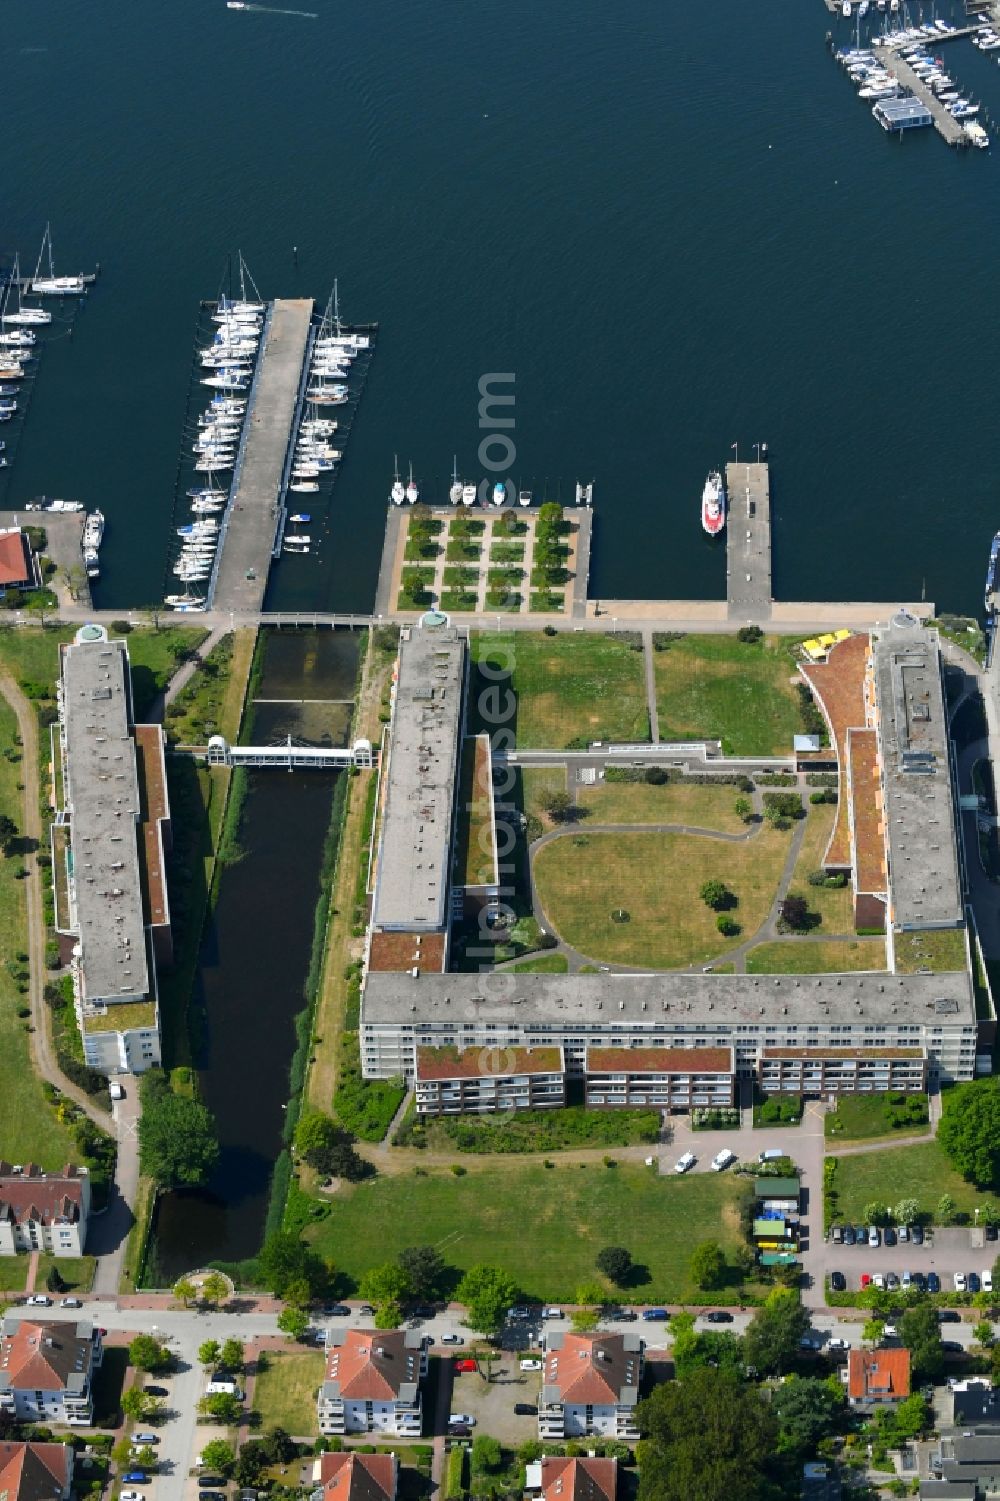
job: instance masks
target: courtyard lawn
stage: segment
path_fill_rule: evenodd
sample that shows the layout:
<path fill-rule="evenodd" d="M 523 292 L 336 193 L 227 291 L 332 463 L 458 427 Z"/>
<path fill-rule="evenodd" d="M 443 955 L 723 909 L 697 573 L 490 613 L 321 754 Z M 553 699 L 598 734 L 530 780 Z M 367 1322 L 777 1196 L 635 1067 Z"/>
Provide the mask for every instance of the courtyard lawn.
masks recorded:
<path fill-rule="evenodd" d="M 322 1351 L 304 1351 L 291 1353 L 267 1351 L 267 1369 L 259 1373 L 256 1379 L 253 1398 L 254 1409 L 261 1413 L 261 1428 L 266 1429 L 280 1427 L 292 1436 L 308 1438 L 317 1434 L 316 1393 L 324 1377 L 325 1357 Z"/>
<path fill-rule="evenodd" d="M 837 804 L 810 804 L 806 801 L 807 813 L 803 841 L 790 888 L 806 896 L 810 909 L 820 915 L 822 922 L 821 931 L 825 934 L 846 934 L 854 932 L 853 897 L 850 882 L 839 888 L 808 885 L 809 872 L 820 869 L 837 814 Z"/>
<path fill-rule="evenodd" d="M 21 1292 L 25 1290 L 29 1261 L 29 1257 L 27 1253 L 13 1256 L 0 1256 L 0 1294 L 10 1292 Z M 39 1287 L 44 1287 L 44 1283 L 40 1283 Z"/>
<path fill-rule="evenodd" d="M 570 632 L 547 636 L 543 633 L 518 632 L 513 638 L 482 632 L 472 638 L 473 661 L 493 664 L 493 672 L 509 668 L 517 701 L 515 727 L 519 747 L 563 748 L 599 740 L 619 742 L 649 741 L 649 728 L 642 658 L 622 636 Z M 478 686 L 474 682 L 472 698 L 474 703 Z"/>
<path fill-rule="evenodd" d="M 53 1267 L 57 1269 L 65 1286 L 65 1292 L 71 1292 L 75 1294 L 88 1293 L 92 1287 L 97 1260 L 92 1256 L 70 1257 L 57 1257 L 47 1253 L 41 1253 L 35 1287 L 40 1291 L 46 1288 L 48 1274 Z"/>
<path fill-rule="evenodd" d="M 884 942 L 878 939 L 861 939 L 825 942 L 821 940 L 790 939 L 762 944 L 750 950 L 746 958 L 746 972 L 756 974 L 808 974 L 856 971 L 881 971 L 886 969 L 886 950 Z"/>
<path fill-rule="evenodd" d="M 566 956 L 560 953 L 538 954 L 533 958 L 516 963 L 509 966 L 512 971 L 517 972 L 552 973 L 568 973 L 568 962 Z"/>
<path fill-rule="evenodd" d="M 966 966 L 966 936 L 964 931 L 951 929 L 907 932 L 899 934 L 894 941 L 896 971 L 900 973 L 914 973 L 924 967 L 937 972 L 963 971 Z"/>
<path fill-rule="evenodd" d="M 768 917 L 791 839 L 790 832 L 765 828 L 752 840 L 738 845 L 706 837 L 658 833 L 588 834 L 582 829 L 553 841 L 536 852 L 533 873 L 545 919 L 565 942 L 594 960 L 668 970 L 705 963 L 752 936 Z M 741 933 L 727 940 L 717 930 L 716 915 L 698 894 L 705 881 L 720 878 L 738 896 L 738 906 L 729 914 L 740 925 Z M 630 915 L 626 921 L 612 921 L 612 913 L 622 908 Z"/>
<path fill-rule="evenodd" d="M 0 859 L 0 1017 L 0 1143 L 8 1161 L 35 1162 L 50 1170 L 80 1157 L 70 1131 L 59 1123 L 31 1063 L 27 1018 L 18 1017 L 17 1012 L 28 1007 L 27 993 L 18 989 L 19 977 L 27 974 L 27 963 L 16 956 L 27 951 L 27 915 L 25 883 L 16 876 L 22 862 L 16 853 Z M 35 769 L 7 756 L 20 756 L 20 746 L 15 746 L 16 718 L 6 701 L 0 697 L 0 812 L 10 815 L 20 830 L 23 826 L 23 794 L 17 787 L 18 780 L 34 781 Z M 47 751 L 47 739 L 41 738 L 42 750 Z"/>
<path fill-rule="evenodd" d="M 893 1135 L 916 1135 L 928 1127 L 915 1121 L 896 1128 L 888 1120 L 889 1096 L 883 1093 L 873 1095 L 845 1094 L 838 1098 L 835 1111 L 827 1113 L 823 1121 L 827 1140 L 849 1142 L 870 1139 L 882 1139 L 891 1140 Z M 926 1094 L 907 1096 L 907 1100 L 921 1101 L 926 1112 Z"/>
<path fill-rule="evenodd" d="M 540 799 L 549 791 L 567 791 L 567 779 L 565 769 L 558 767 L 524 768 L 519 772 L 523 812 L 529 819 L 534 818 L 551 828 L 551 822 L 540 806 Z"/>
<path fill-rule="evenodd" d="M 496 843 L 489 796 L 489 743 L 484 737 L 466 738 L 462 745 L 460 783 L 457 811 L 455 846 L 455 865 L 456 881 L 461 885 L 472 887 L 496 882 Z"/>
<path fill-rule="evenodd" d="M 702 738 L 720 739 L 727 755 L 770 755 L 791 753 L 794 734 L 804 729 L 797 691 L 791 681 L 796 666 L 791 648 L 800 638 L 768 636 L 760 643 L 741 644 L 734 635 L 688 635 L 653 656 L 660 735 L 662 740 Z"/>
<path fill-rule="evenodd" d="M 988 1197 L 953 1169 L 943 1149 L 935 1139 L 908 1146 L 887 1146 L 875 1151 L 837 1157 L 835 1184 L 838 1195 L 838 1218 L 855 1222 L 861 1222 L 864 1207 L 874 1201 L 895 1203 L 904 1198 L 915 1198 L 922 1216 L 933 1216 L 940 1198 L 946 1194 L 952 1198 L 958 1211 L 972 1216 L 974 1209 Z"/>
<path fill-rule="evenodd" d="M 480 1261 L 501 1266 L 516 1279 L 525 1297 L 544 1302 L 572 1301 L 580 1283 L 593 1280 L 595 1254 L 606 1244 L 626 1244 L 637 1264 L 648 1270 L 648 1281 L 637 1282 L 630 1296 L 645 1301 L 695 1301 L 699 1296 L 687 1277 L 692 1249 L 702 1240 L 717 1240 L 730 1258 L 740 1242 L 738 1205 L 748 1188 L 740 1180 L 709 1173 L 681 1179 L 621 1161 L 615 1166 L 569 1163 L 548 1170 L 540 1163 L 468 1158 L 465 1176 L 427 1170 L 426 1176 L 388 1175 L 339 1194 L 330 1216 L 305 1231 L 317 1250 L 356 1284 L 368 1268 L 393 1258 L 408 1245 L 434 1244 L 457 1274 Z M 735 1300 L 735 1286 L 722 1299 Z"/>
<path fill-rule="evenodd" d="M 133 699 L 136 718 L 141 720 L 187 654 L 198 646 L 207 633 L 204 629 L 169 625 L 157 630 L 152 627 L 136 627 L 126 637 L 133 678 Z M 0 662 L 7 666 L 22 685 L 28 683 L 46 686 L 53 690 L 59 673 L 59 643 L 74 639 L 76 626 L 53 626 L 44 628 L 0 629 Z"/>
<path fill-rule="evenodd" d="M 735 787 L 674 783 L 657 785 L 640 782 L 605 781 L 579 788 L 578 803 L 593 823 L 652 824 L 678 824 L 735 833 L 747 833 L 749 828 L 735 812 L 735 799 L 740 795 Z"/>

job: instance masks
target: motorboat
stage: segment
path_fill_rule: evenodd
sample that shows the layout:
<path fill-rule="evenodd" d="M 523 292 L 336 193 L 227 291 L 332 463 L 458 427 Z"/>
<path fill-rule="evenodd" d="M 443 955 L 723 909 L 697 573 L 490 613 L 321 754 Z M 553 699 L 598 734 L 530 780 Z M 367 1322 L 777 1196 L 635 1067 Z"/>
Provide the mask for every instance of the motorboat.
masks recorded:
<path fill-rule="evenodd" d="M 311 520 L 311 515 L 308 513 L 297 513 L 289 516 L 288 520 L 292 524 L 308 524 Z"/>
<path fill-rule="evenodd" d="M 477 497 L 477 487 L 473 484 L 464 484 L 462 490 L 461 500 L 464 507 L 470 507 L 476 503 Z"/>
<path fill-rule="evenodd" d="M 36 335 L 28 330 L 16 329 L 9 332 L 0 333 L 0 345 L 13 347 L 30 346 L 36 344 Z"/>
<path fill-rule="evenodd" d="M 399 474 L 398 465 L 398 460 L 394 454 L 394 481 L 390 493 L 390 500 L 392 504 L 401 505 L 406 499 L 406 491 L 403 485 Z"/>
<path fill-rule="evenodd" d="M 499 507 L 505 503 L 507 496 L 505 481 L 498 481 L 493 485 L 492 496 L 492 502 L 494 506 Z"/>
<path fill-rule="evenodd" d="M 319 485 L 317 480 L 305 478 L 296 478 L 289 486 L 290 491 L 297 493 L 316 493 L 319 489 Z"/>
<path fill-rule="evenodd" d="M 410 504 L 415 504 L 419 498 L 419 489 L 414 480 L 413 475 L 412 461 L 409 467 L 409 478 L 405 493 L 406 501 Z"/>
<path fill-rule="evenodd" d="M 458 480 L 457 471 L 457 455 L 453 457 L 453 479 L 449 491 L 449 498 L 452 505 L 458 505 L 461 503 L 463 487 L 462 483 Z"/>
<path fill-rule="evenodd" d="M 225 500 L 227 492 L 223 490 L 215 488 L 203 488 L 189 489 L 186 493 L 188 497 L 197 500 Z"/>
<path fill-rule="evenodd" d="M 844 18 L 850 19 L 852 12 L 851 0 L 843 0 L 841 10 Z"/>
<path fill-rule="evenodd" d="M 523 490 L 518 492 L 518 505 L 522 507 L 527 507 L 531 505 L 532 499 L 532 491 Z"/>
<path fill-rule="evenodd" d="M 725 526 L 726 514 L 726 498 L 722 477 L 720 471 L 712 471 L 708 476 L 703 490 L 702 503 L 702 524 L 705 531 L 711 536 L 719 535 Z"/>

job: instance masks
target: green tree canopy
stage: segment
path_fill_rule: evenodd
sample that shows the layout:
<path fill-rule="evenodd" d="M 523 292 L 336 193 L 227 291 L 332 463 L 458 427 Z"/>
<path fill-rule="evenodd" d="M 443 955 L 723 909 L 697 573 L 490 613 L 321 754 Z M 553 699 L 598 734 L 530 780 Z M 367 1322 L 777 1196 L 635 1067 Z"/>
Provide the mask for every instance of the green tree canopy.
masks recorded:
<path fill-rule="evenodd" d="M 13 845 L 19 836 L 18 826 L 8 814 L 0 812 L 0 849 L 5 855 L 9 853 Z"/>
<path fill-rule="evenodd" d="M 207 1368 L 214 1368 L 219 1364 L 221 1353 L 220 1343 L 214 1339 L 208 1339 L 201 1343 L 198 1349 L 198 1358 L 200 1363 Z"/>
<path fill-rule="evenodd" d="M 141 1334 L 132 1339 L 128 1349 L 129 1363 L 140 1370 L 151 1373 L 158 1373 L 169 1369 L 172 1364 L 172 1356 L 169 1350 L 152 1336 L 147 1334 Z"/>
<path fill-rule="evenodd" d="M 286 1306 L 279 1315 L 277 1320 L 278 1328 L 295 1340 L 302 1340 L 309 1326 L 309 1318 L 305 1311 L 300 1308 L 292 1306 Z"/>
<path fill-rule="evenodd" d="M 160 1071 L 155 1069 L 144 1076 L 142 1087 L 142 1110 L 138 1130 L 141 1171 L 163 1187 L 204 1185 L 218 1161 L 219 1147 L 215 1123 L 209 1111 L 199 1101 L 174 1093 Z"/>
<path fill-rule="evenodd" d="M 232 1446 L 224 1440 L 216 1439 L 206 1443 L 202 1451 L 201 1459 L 206 1471 L 218 1473 L 228 1477 L 233 1471 L 235 1464 L 235 1456 Z"/>
<path fill-rule="evenodd" d="M 195 1285 L 189 1278 L 181 1278 L 174 1284 L 173 1295 L 186 1308 L 197 1299 L 198 1293 Z"/>
<path fill-rule="evenodd" d="M 762 1501 L 768 1492 L 767 1465 L 775 1446 L 777 1426 L 767 1401 L 756 1387 L 743 1384 L 732 1372 L 705 1368 L 693 1371 L 684 1381 L 661 1384 L 638 1407 L 638 1426 L 644 1435 L 638 1501 L 749 1501 Z"/>
<path fill-rule="evenodd" d="M 515 1302 L 518 1294 L 517 1283 L 501 1268 L 485 1264 L 477 1264 L 470 1268 L 464 1275 L 457 1291 L 457 1299 L 466 1306 L 469 1327 L 481 1333 L 493 1333 L 503 1322 L 507 1307 Z"/>
<path fill-rule="evenodd" d="M 311 1297 L 319 1297 L 328 1283 L 328 1272 L 322 1260 L 303 1243 L 294 1232 L 278 1231 L 268 1237 L 258 1257 L 258 1265 L 262 1281 L 279 1297 L 287 1297 L 290 1286 L 304 1281 Z"/>
<path fill-rule="evenodd" d="M 432 1245 L 406 1247 L 398 1256 L 398 1263 L 406 1278 L 411 1295 L 419 1300 L 432 1300 L 441 1295 L 445 1263 L 440 1253 Z"/>
<path fill-rule="evenodd" d="M 938 1138 L 955 1166 L 965 1177 L 981 1187 L 1000 1186 L 1000 1079 L 991 1077 L 958 1086 L 950 1095 L 938 1129 Z"/>
<path fill-rule="evenodd" d="M 726 1265 L 724 1254 L 720 1246 L 715 1241 L 705 1241 L 696 1246 L 690 1258 L 690 1274 L 692 1282 L 698 1287 L 704 1289 L 713 1289 L 719 1287 L 725 1277 Z"/>
<path fill-rule="evenodd" d="M 595 1259 L 596 1269 L 618 1286 L 625 1286 L 632 1271 L 633 1263 L 631 1254 L 627 1248 L 619 1246 L 607 1246 L 600 1250 Z"/>
<path fill-rule="evenodd" d="M 940 1328 L 935 1307 L 922 1303 L 907 1309 L 899 1320 L 899 1333 L 904 1344 L 911 1352 L 914 1384 L 939 1382 L 943 1377 L 945 1365 Z"/>
<path fill-rule="evenodd" d="M 361 1298 L 378 1306 L 389 1303 L 400 1306 L 410 1294 L 410 1283 L 407 1273 L 402 1266 L 395 1262 L 387 1262 L 371 1268 L 360 1278 L 359 1293 Z"/>
<path fill-rule="evenodd" d="M 828 1379 L 790 1377 L 773 1393 L 772 1408 L 779 1427 L 779 1448 L 803 1458 L 813 1456 L 820 1440 L 836 1432 L 847 1410 L 843 1387 L 835 1375 Z"/>
<path fill-rule="evenodd" d="M 240 1340 L 230 1337 L 224 1341 L 221 1351 L 221 1363 L 228 1370 L 239 1373 L 244 1370 L 245 1360 L 244 1346 Z"/>
<path fill-rule="evenodd" d="M 744 1339 L 744 1351 L 747 1363 L 755 1368 L 761 1375 L 783 1374 L 797 1358 L 801 1340 L 809 1326 L 809 1314 L 800 1301 L 797 1293 L 791 1289 L 779 1287 L 769 1293 L 763 1305 L 758 1308 L 746 1332 Z"/>

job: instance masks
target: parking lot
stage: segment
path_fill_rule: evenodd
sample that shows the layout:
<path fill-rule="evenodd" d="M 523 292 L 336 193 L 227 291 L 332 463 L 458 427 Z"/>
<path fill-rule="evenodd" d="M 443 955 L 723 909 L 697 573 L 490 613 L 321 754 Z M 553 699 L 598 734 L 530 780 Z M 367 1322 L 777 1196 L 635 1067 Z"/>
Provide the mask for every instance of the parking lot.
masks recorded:
<path fill-rule="evenodd" d="M 519 1355 L 499 1351 L 492 1368 L 492 1379 L 489 1383 L 477 1372 L 460 1372 L 454 1368 L 451 1402 L 451 1411 L 471 1414 L 477 1421 L 472 1433 L 484 1432 L 514 1447 L 537 1436 L 537 1418 L 535 1414 L 519 1416 L 514 1413 L 515 1402 L 537 1406 L 542 1372 L 521 1372 L 519 1365 Z M 461 1359 L 464 1352 L 458 1351 L 453 1359 Z"/>
<path fill-rule="evenodd" d="M 883 1243 L 876 1247 L 867 1244 L 850 1246 L 834 1243 L 828 1235 L 822 1251 L 827 1271 L 839 1270 L 846 1278 L 849 1290 L 860 1288 L 862 1275 L 894 1273 L 901 1278 L 904 1271 L 937 1274 L 941 1282 L 941 1291 L 954 1291 L 954 1273 L 976 1273 L 981 1279 L 985 1271 L 991 1271 L 999 1249 L 996 1242 L 985 1242 L 982 1230 L 966 1228 L 936 1228 L 926 1231 L 922 1246 L 910 1242 L 888 1246 Z"/>

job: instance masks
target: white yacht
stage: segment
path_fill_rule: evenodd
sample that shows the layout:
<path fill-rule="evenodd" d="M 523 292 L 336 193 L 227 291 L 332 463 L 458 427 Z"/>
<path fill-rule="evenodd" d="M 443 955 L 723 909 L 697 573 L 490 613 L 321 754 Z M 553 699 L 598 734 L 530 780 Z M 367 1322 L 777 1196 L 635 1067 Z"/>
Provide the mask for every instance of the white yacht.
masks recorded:
<path fill-rule="evenodd" d="M 419 498 L 419 489 L 413 478 L 412 461 L 409 467 L 409 479 L 405 493 L 405 498 L 408 503 L 415 504 Z"/>
<path fill-rule="evenodd" d="M 465 484 L 462 488 L 461 502 L 463 506 L 470 507 L 475 504 L 477 497 L 477 487 L 473 484 Z"/>
<path fill-rule="evenodd" d="M 505 481 L 498 481 L 493 485 L 492 496 L 492 502 L 494 506 L 499 507 L 505 503 L 507 496 Z"/>
<path fill-rule="evenodd" d="M 398 468 L 398 458 L 394 454 L 394 479 L 389 497 L 391 502 L 396 505 L 400 505 L 405 501 L 406 497 L 405 489 L 401 480 Z"/>

